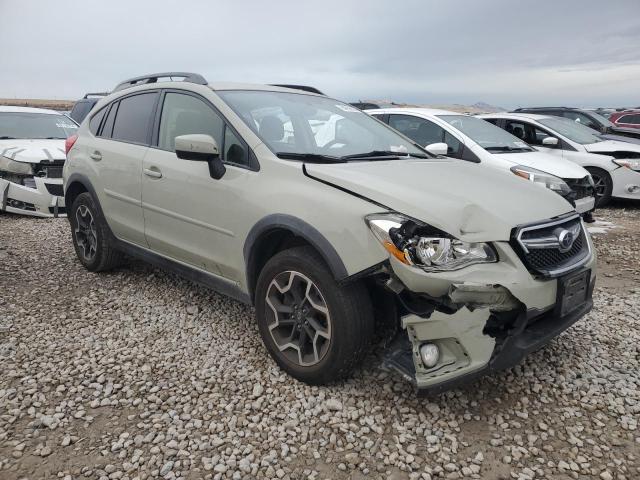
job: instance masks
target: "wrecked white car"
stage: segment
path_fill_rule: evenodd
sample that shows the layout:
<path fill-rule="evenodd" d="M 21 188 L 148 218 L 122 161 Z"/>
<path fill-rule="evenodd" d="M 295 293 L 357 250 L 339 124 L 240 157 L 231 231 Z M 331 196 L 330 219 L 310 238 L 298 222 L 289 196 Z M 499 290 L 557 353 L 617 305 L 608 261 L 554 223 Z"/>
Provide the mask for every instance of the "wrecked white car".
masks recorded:
<path fill-rule="evenodd" d="M 74 134 L 78 126 L 69 118 L 51 110 L 21 107 L 0 107 L 0 210 L 13 213 L 44 217 L 54 217 L 66 215 L 62 183 L 62 170 L 65 160 L 65 139 Z"/>

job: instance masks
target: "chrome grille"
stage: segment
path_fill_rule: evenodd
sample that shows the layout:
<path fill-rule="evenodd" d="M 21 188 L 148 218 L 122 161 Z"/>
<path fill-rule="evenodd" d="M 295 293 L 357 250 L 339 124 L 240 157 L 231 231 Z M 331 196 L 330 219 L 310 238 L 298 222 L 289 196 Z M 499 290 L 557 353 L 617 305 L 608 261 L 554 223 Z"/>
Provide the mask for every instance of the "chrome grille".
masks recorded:
<path fill-rule="evenodd" d="M 512 245 L 527 268 L 533 272 L 545 276 L 556 276 L 579 267 L 589 258 L 591 254 L 586 231 L 578 214 L 563 219 L 536 225 L 519 226 L 515 231 L 512 240 Z"/>
<path fill-rule="evenodd" d="M 44 160 L 39 163 L 34 165 L 34 171 L 35 175 L 40 177 L 47 178 L 62 178 L 62 172 L 64 164 L 64 160 L 60 160 L 48 161 Z"/>

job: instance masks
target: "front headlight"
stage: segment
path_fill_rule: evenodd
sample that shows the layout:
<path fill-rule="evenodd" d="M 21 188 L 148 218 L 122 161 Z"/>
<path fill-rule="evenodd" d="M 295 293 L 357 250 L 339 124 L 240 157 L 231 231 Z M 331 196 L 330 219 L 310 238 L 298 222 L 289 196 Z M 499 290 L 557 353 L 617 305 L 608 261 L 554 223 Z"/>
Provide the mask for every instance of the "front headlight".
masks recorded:
<path fill-rule="evenodd" d="M 632 159 L 615 159 L 617 160 L 612 160 L 615 164 L 619 166 L 628 168 L 635 171 L 640 171 L 640 160 Z"/>
<path fill-rule="evenodd" d="M 536 169 L 529 167 L 520 165 L 516 165 L 510 169 L 514 174 L 541 186 L 549 189 L 563 196 L 565 196 L 571 192 L 571 188 L 560 178 Z"/>
<path fill-rule="evenodd" d="M 368 215 L 365 219 L 367 224 L 375 236 L 382 244 L 387 251 L 402 263 L 414 266 L 430 272 L 437 272 L 457 270 L 473 264 L 497 262 L 497 256 L 493 249 L 487 243 L 475 242 L 471 243 L 462 241 L 433 227 L 396 213 Z"/>
<path fill-rule="evenodd" d="M 0 171 L 16 174 L 23 175 L 32 175 L 32 167 L 30 163 L 19 162 L 15 161 L 3 156 L 0 156 Z"/>

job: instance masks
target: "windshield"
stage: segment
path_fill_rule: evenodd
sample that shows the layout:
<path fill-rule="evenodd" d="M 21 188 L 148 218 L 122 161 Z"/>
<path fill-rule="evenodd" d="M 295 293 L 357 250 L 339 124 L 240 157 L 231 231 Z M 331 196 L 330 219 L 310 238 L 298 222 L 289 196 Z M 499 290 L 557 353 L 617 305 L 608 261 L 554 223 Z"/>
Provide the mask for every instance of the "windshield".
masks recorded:
<path fill-rule="evenodd" d="M 594 130 L 590 128 L 571 120 L 558 117 L 546 117 L 537 121 L 541 124 L 545 126 L 561 135 L 566 137 L 570 140 L 582 145 L 596 143 L 602 141 L 602 140 Z"/>
<path fill-rule="evenodd" d="M 217 92 L 223 99 L 267 145 L 271 151 L 282 158 L 312 159 L 313 156 L 329 161 L 346 161 L 348 157 L 360 159 L 402 157 L 407 158 L 408 154 L 421 157 L 427 157 L 424 151 L 416 146 L 409 140 L 352 106 L 326 97 L 310 95 L 269 91 L 248 91 L 235 90 Z"/>
<path fill-rule="evenodd" d="M 492 153 L 503 153 L 535 151 L 519 138 L 488 122 L 479 118 L 465 115 L 437 115 L 442 119 L 467 136 L 486 150 Z"/>
<path fill-rule="evenodd" d="M 590 111 L 589 114 L 599 122 L 606 127 L 613 127 L 614 125 L 611 121 L 604 116 L 594 111 Z"/>
<path fill-rule="evenodd" d="M 73 121 L 64 115 L 54 114 L 11 112 L 0 112 L 0 139 L 65 139 L 75 133 L 78 127 Z"/>

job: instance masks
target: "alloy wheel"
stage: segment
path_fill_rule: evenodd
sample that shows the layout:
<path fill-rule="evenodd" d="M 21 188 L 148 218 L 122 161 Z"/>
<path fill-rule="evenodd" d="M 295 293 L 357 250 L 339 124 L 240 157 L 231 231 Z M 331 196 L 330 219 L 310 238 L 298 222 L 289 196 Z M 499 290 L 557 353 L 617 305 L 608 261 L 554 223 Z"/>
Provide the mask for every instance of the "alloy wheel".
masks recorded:
<path fill-rule="evenodd" d="M 594 182 L 594 187 L 597 197 L 601 197 L 605 195 L 607 191 L 607 184 L 605 180 L 602 176 L 598 175 L 593 175 L 592 173 L 592 177 Z"/>
<path fill-rule="evenodd" d="M 96 254 L 97 248 L 97 233 L 93 216 L 89 208 L 84 205 L 80 205 L 75 214 L 76 219 L 75 236 L 77 245 L 82 249 L 83 258 L 87 261 L 92 261 Z"/>
<path fill-rule="evenodd" d="M 285 271 L 273 278 L 267 290 L 265 301 L 273 313 L 272 319 L 268 326 L 269 331 L 276 346 L 285 357 L 290 361 L 301 366 L 311 366 L 320 362 L 328 352 L 331 340 L 331 319 L 327 305 L 318 287 L 311 279 L 299 272 L 293 271 Z"/>

